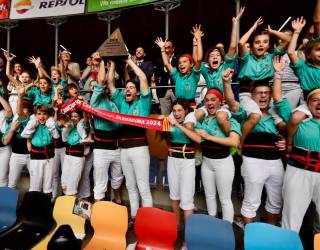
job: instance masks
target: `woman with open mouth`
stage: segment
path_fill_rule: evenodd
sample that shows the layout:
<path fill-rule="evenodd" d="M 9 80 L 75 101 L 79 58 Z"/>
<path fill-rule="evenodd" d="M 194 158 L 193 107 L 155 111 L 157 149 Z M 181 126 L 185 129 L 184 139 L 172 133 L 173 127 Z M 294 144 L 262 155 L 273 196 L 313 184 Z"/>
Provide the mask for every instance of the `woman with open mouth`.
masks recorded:
<path fill-rule="evenodd" d="M 234 213 L 233 204 L 231 198 L 232 185 L 234 176 L 234 163 L 230 153 L 230 148 L 238 145 L 240 140 L 240 126 L 234 119 L 230 118 L 230 129 L 229 134 L 225 135 L 216 118 L 217 111 L 220 109 L 222 103 L 223 97 L 221 92 L 215 89 L 211 89 L 206 93 L 205 100 L 205 106 L 208 114 L 200 125 L 196 127 L 196 132 L 190 130 L 178 123 L 173 123 L 176 127 L 180 129 L 192 140 L 199 144 L 202 150 L 203 156 L 203 161 L 201 171 L 202 179 L 205 192 L 207 206 L 209 215 L 216 216 L 217 214 L 217 204 L 216 193 L 218 192 L 222 208 L 223 219 L 233 222 Z"/>

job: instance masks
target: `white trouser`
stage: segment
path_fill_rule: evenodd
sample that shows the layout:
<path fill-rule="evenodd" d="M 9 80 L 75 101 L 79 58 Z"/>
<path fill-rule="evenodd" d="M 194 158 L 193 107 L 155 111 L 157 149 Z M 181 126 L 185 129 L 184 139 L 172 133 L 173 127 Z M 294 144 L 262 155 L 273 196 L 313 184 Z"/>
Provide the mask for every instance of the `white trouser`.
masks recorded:
<path fill-rule="evenodd" d="M 9 165 L 9 178 L 8 187 L 12 188 L 16 188 L 18 184 L 21 174 L 22 170 L 24 166 L 28 166 L 27 167 L 29 171 L 30 158 L 30 154 L 22 154 L 12 153 L 10 158 Z"/>
<path fill-rule="evenodd" d="M 93 164 L 93 152 L 90 152 L 89 154 L 85 156 L 85 160 L 84 167 L 79 185 L 79 189 L 78 196 L 80 198 L 87 198 L 91 196 L 90 183 L 90 174 Z"/>
<path fill-rule="evenodd" d="M 30 172 L 30 186 L 29 191 L 37 191 L 45 193 L 51 193 L 52 191 L 52 184 L 53 170 L 52 172 L 53 166 L 53 158 L 49 158 L 51 159 L 45 159 L 41 160 L 37 159 L 30 159 L 29 174 Z"/>
<path fill-rule="evenodd" d="M 0 147 L 0 187 L 6 187 L 8 183 L 8 177 L 9 165 L 9 161 L 11 153 L 11 146 L 2 146 L 4 147 Z"/>
<path fill-rule="evenodd" d="M 217 212 L 217 197 L 216 193 L 218 192 L 219 197 L 222 209 L 223 219 L 228 221 L 233 222 L 234 215 L 234 211 L 233 204 L 231 199 L 232 185 L 234 177 L 235 171 L 234 163 L 232 157 L 228 155 L 228 157 L 221 159 L 211 159 L 203 156 L 203 162 L 201 168 L 201 174 L 205 193 L 208 212 L 208 214 L 212 216 L 216 216 Z"/>
<path fill-rule="evenodd" d="M 76 195 L 78 192 L 78 188 L 82 173 L 84 166 L 85 157 L 80 157 L 69 155 L 66 154 L 64 158 L 61 177 L 61 186 L 63 191 L 65 195 Z"/>
<path fill-rule="evenodd" d="M 55 198 L 61 194 L 60 175 L 60 168 L 62 168 L 65 155 L 65 147 L 61 147 L 63 148 L 55 148 L 55 153 L 53 167 L 53 190 L 52 194 L 53 198 Z"/>
<path fill-rule="evenodd" d="M 135 218 L 139 205 L 139 192 L 141 197 L 143 207 L 152 207 L 152 197 L 149 184 L 149 176 L 150 158 L 148 146 L 142 146 L 140 147 L 126 148 L 122 148 L 120 152 L 121 158 L 121 164 L 126 180 L 126 185 L 128 192 L 130 202 L 131 212 L 131 216 Z"/>
<path fill-rule="evenodd" d="M 171 157 L 169 155 L 167 165 L 168 177 L 168 181 L 170 193 L 170 200 L 180 200 L 180 208 L 184 210 L 190 210 L 194 209 L 194 204 L 195 182 L 195 159 L 186 159 Z"/>
<path fill-rule="evenodd" d="M 94 161 L 94 198 L 97 200 L 103 199 L 107 190 L 108 184 L 108 172 L 110 166 L 111 168 L 111 187 L 114 189 L 118 189 L 121 185 L 124 177 L 123 176 L 120 161 L 120 149 L 113 150 L 99 149 L 93 149 Z"/>
<path fill-rule="evenodd" d="M 282 227 L 299 232 L 301 227 L 304 216 L 312 200 L 315 204 L 317 213 L 320 214 L 320 173 L 314 172 L 307 170 L 297 168 L 292 166 L 288 164 L 286 170 L 283 187 L 283 193 L 284 201 L 282 215 Z"/>
<path fill-rule="evenodd" d="M 281 192 L 282 188 L 284 172 L 283 165 L 281 159 L 274 160 L 270 160 L 260 159 L 249 157 L 243 156 L 243 162 L 241 168 L 241 174 L 244 180 L 245 187 L 245 191 L 241 211 L 242 215 L 248 218 L 253 218 L 256 216 L 256 212 L 259 207 L 261 203 L 261 196 L 264 185 L 266 188 L 267 198 L 265 207 L 266 211 L 272 214 L 279 214 L 281 210 L 282 204 L 282 196 Z"/>

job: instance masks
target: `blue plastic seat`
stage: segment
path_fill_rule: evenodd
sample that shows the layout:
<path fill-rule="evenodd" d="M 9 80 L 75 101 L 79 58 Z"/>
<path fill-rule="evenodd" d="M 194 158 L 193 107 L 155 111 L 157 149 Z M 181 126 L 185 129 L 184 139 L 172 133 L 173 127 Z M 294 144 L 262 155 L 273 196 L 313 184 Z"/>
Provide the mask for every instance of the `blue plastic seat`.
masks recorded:
<path fill-rule="evenodd" d="M 14 189 L 6 187 L 1 187 L 0 190 L 0 234 L 11 228 L 15 223 L 17 219 L 16 214 L 18 198 L 18 192 Z"/>
<path fill-rule="evenodd" d="M 230 222 L 213 217 L 208 215 L 198 214 L 192 214 L 187 219 L 185 231 L 185 242 L 187 246 L 188 250 L 235 250 L 235 241 L 233 229 L 232 225 Z"/>
<path fill-rule="evenodd" d="M 294 231 L 289 230 L 285 229 L 272 225 L 264 223 L 251 223 L 245 226 L 244 238 L 244 242 L 245 250 L 257 250 L 255 249 L 264 250 L 303 250 L 303 246 L 300 239 L 299 235 Z"/>

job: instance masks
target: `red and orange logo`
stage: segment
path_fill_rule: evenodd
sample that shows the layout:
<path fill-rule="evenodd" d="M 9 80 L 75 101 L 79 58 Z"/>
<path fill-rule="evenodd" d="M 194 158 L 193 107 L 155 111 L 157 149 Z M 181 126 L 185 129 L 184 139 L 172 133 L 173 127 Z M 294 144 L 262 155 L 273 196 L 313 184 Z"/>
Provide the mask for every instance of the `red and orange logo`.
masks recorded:
<path fill-rule="evenodd" d="M 13 8 L 15 8 L 18 14 L 23 14 L 27 12 L 29 10 L 33 8 L 32 1 L 33 0 L 17 0 L 15 4 L 14 3 Z"/>

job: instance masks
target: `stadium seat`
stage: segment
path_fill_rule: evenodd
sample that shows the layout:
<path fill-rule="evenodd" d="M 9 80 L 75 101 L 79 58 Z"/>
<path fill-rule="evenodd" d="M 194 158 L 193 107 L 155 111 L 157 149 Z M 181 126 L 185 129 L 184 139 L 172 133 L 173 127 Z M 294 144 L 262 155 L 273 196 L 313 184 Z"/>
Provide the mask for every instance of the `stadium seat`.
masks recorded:
<path fill-rule="evenodd" d="M 137 237 L 137 243 L 136 250 L 144 250 L 148 247 L 154 250 L 174 250 L 174 244 L 177 238 L 177 226 L 176 217 L 174 213 L 168 212 L 157 208 L 147 207 L 145 208 L 139 208 L 137 215 L 135 219 L 134 230 Z"/>
<path fill-rule="evenodd" d="M 87 250 L 105 249 L 110 250 L 119 250 L 126 249 L 126 233 L 128 226 L 128 212 L 126 207 L 117 204 L 112 202 L 104 201 L 98 201 L 93 204 L 92 209 L 90 221 L 92 226 L 94 230 L 94 234 L 92 238 L 88 244 L 85 248 Z"/>
<path fill-rule="evenodd" d="M 53 215 L 55 222 L 56 220 L 56 225 L 55 229 L 57 229 L 62 225 L 67 224 L 71 226 L 73 232 L 77 237 L 78 238 L 82 240 L 84 238 L 85 234 L 85 219 L 80 216 L 73 214 L 73 209 L 75 204 L 76 198 L 77 197 L 71 196 L 61 196 L 56 199 L 55 205 L 53 211 Z M 54 231 L 48 235 L 32 249 L 35 250 L 40 250 L 47 249 L 47 247 L 48 243 L 53 236 L 55 232 Z"/>
<path fill-rule="evenodd" d="M 39 192 L 31 191 L 33 192 L 28 192 L 24 195 L 20 209 L 21 216 L 21 220 L 13 229 L 6 232 L 0 236 L 0 249 L 6 248 L 11 249 L 18 249 L 20 250 L 29 249 L 43 238 L 49 232 L 53 225 L 54 221 L 52 216 L 51 199 L 49 195 Z"/>
<path fill-rule="evenodd" d="M 264 250 L 270 250 L 274 249 L 281 250 L 304 250 L 298 233 L 272 225 L 264 223 L 250 223 L 245 226 L 244 239 L 244 245 L 246 250 L 257 250 L 255 249 Z"/>
<path fill-rule="evenodd" d="M 320 250 L 320 233 L 319 233 L 315 235 L 314 238 L 314 250 Z"/>
<path fill-rule="evenodd" d="M 12 227 L 15 223 L 17 219 L 16 214 L 18 198 L 18 192 L 14 189 L 5 187 L 1 187 L 0 190 L 0 234 L 6 231 Z"/>
<path fill-rule="evenodd" d="M 230 222 L 207 215 L 199 214 L 193 214 L 188 217 L 186 222 L 185 233 L 185 242 L 188 250 L 235 250 L 235 239 L 232 225 Z"/>
<path fill-rule="evenodd" d="M 44 250 L 44 249 L 51 250 L 81 250 L 81 240 L 78 240 L 75 236 L 70 225 L 61 225 L 55 232 L 47 245 L 49 245 L 45 248 L 41 248 Z"/>

